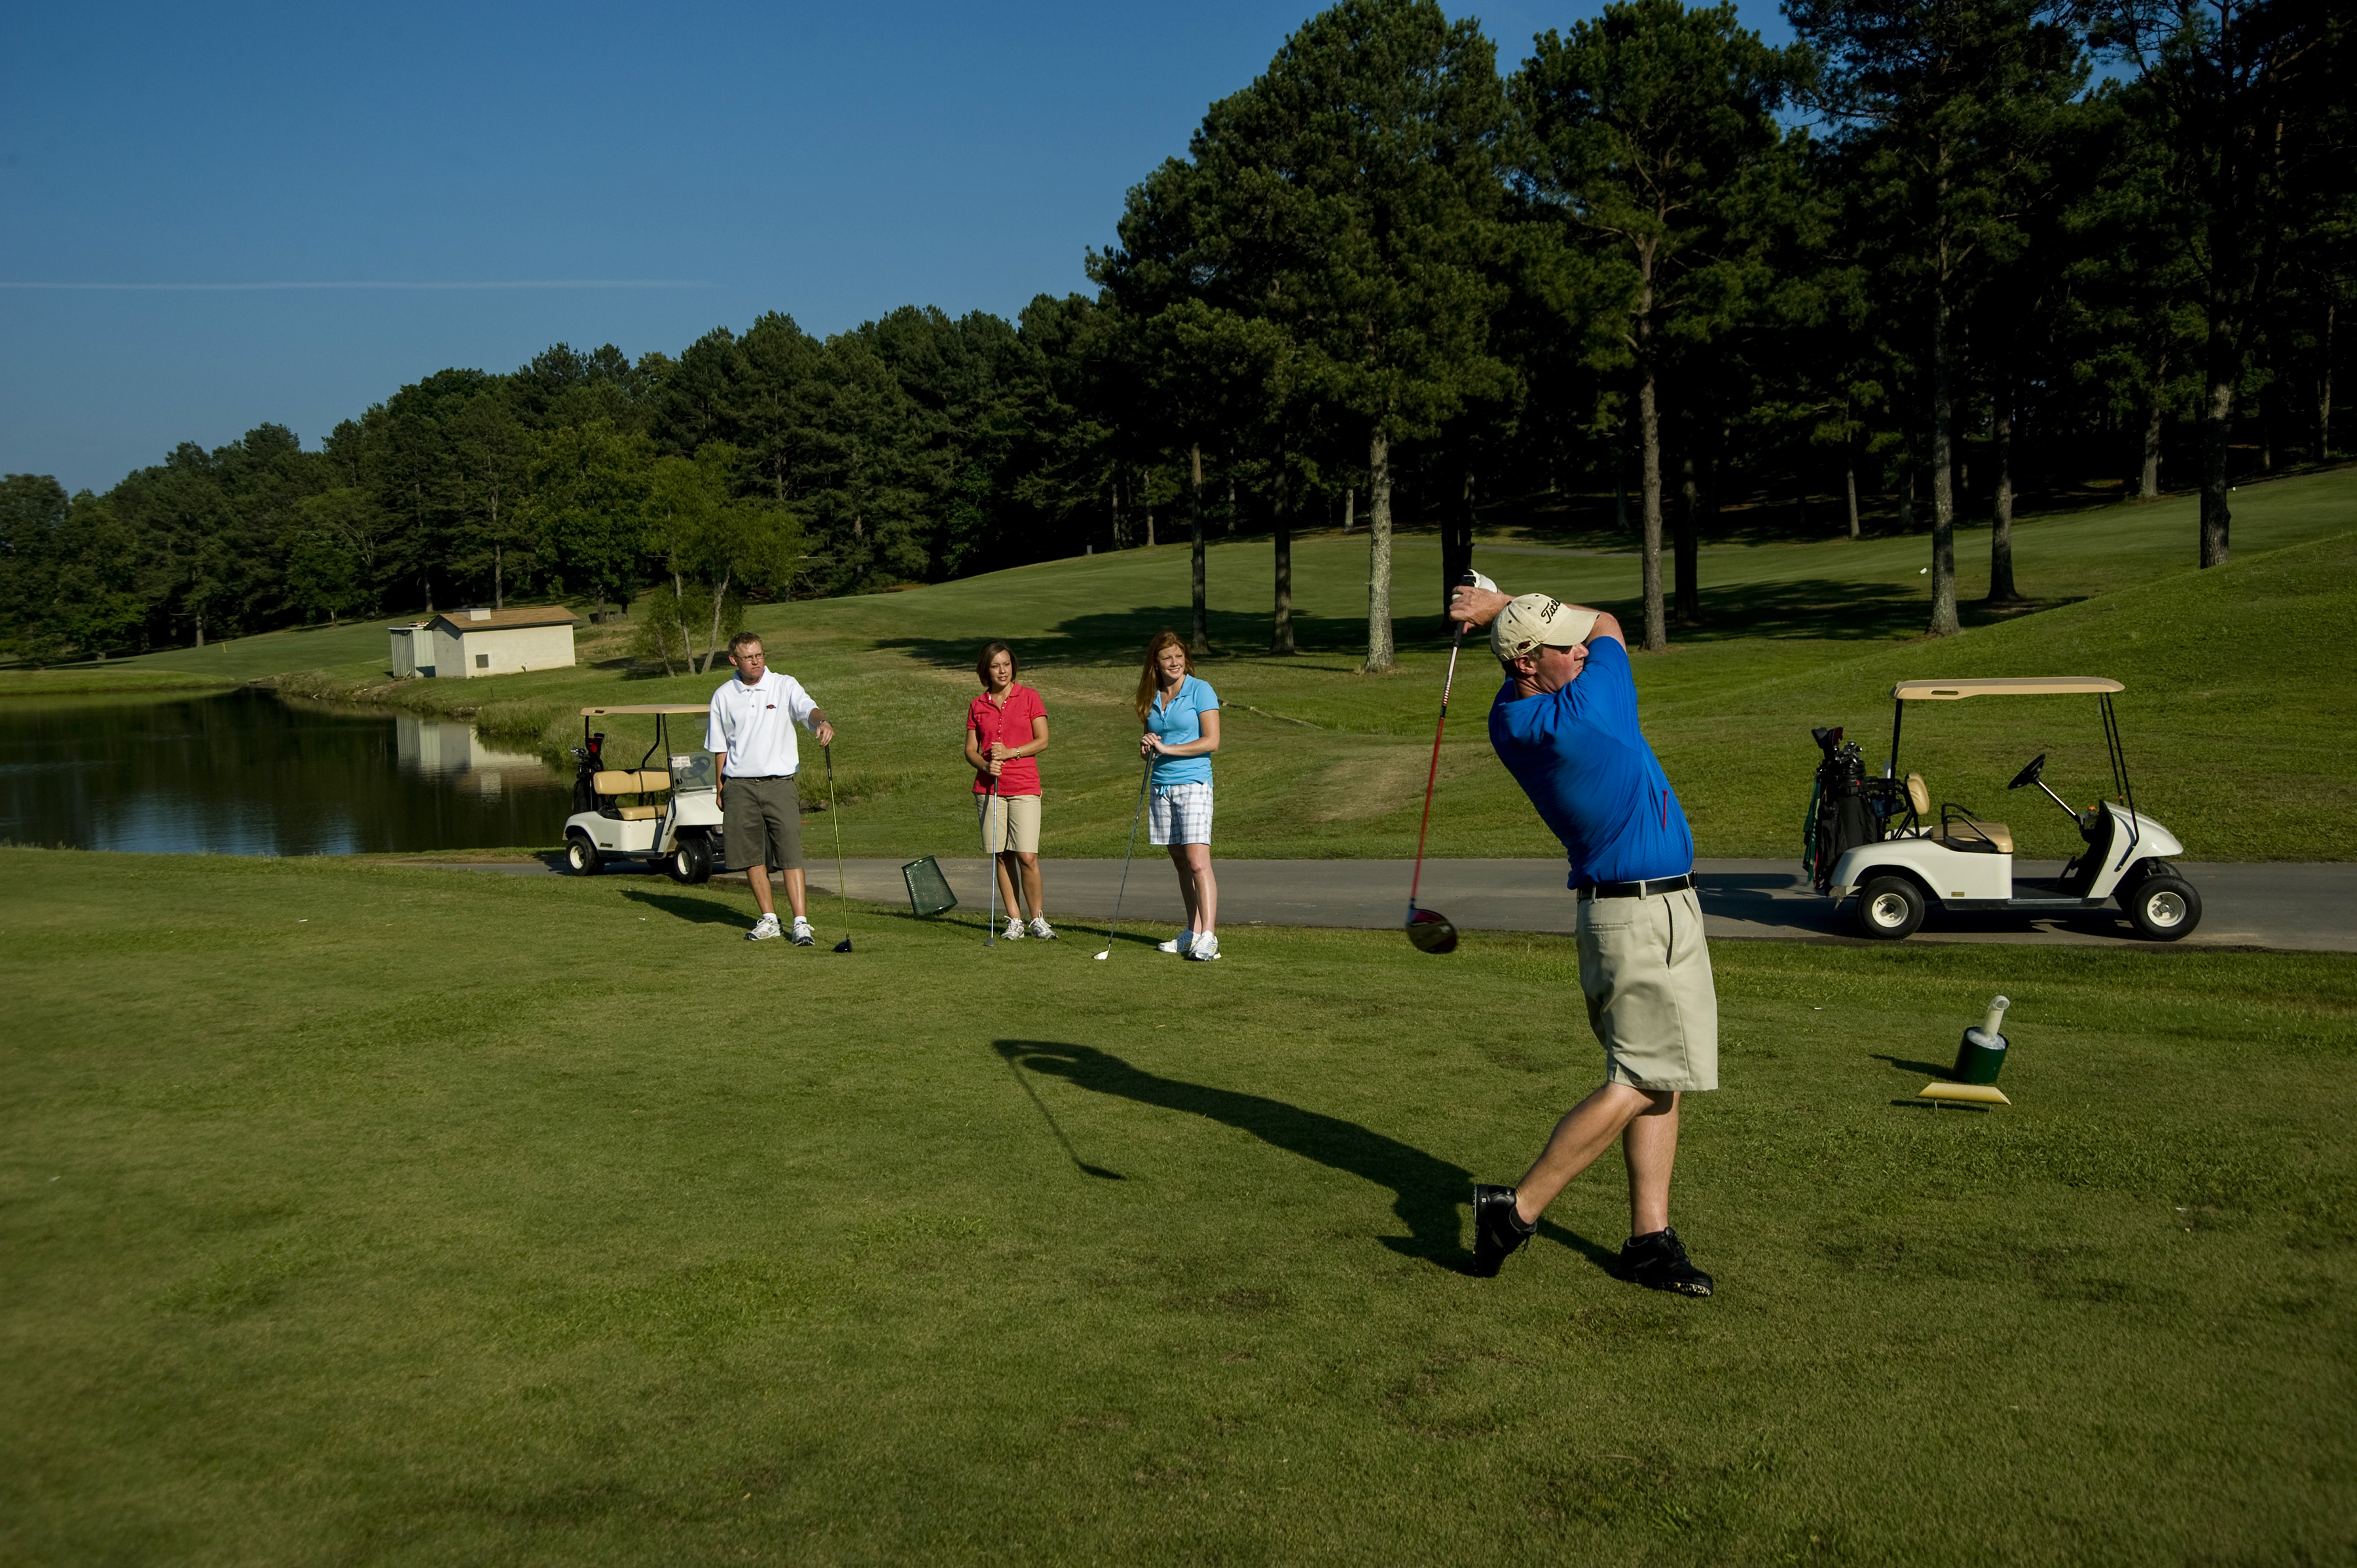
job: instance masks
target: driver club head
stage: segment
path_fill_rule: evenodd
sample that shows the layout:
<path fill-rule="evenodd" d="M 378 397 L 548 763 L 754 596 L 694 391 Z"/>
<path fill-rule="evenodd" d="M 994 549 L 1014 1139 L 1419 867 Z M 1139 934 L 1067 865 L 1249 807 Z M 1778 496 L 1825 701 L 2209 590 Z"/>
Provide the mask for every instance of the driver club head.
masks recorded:
<path fill-rule="evenodd" d="M 846 937 L 844 940 L 835 945 L 832 950 L 837 953 L 849 953 L 854 951 L 852 938 Z"/>
<path fill-rule="evenodd" d="M 1107 961 L 1110 956 L 1110 948 L 1092 956 L 1095 961 Z"/>
<path fill-rule="evenodd" d="M 1456 950 L 1458 940 L 1458 931 L 1447 918 L 1435 910 L 1418 908 L 1411 914 L 1405 925 L 1405 931 L 1412 944 L 1420 950 L 1427 953 L 1445 954 Z"/>

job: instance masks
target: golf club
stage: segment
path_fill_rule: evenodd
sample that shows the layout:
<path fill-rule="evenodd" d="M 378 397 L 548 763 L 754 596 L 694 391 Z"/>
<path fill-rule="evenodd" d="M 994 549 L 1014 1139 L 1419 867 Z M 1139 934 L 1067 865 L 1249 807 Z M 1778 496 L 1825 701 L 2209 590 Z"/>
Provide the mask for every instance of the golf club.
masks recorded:
<path fill-rule="evenodd" d="M 1452 922 L 1437 911 L 1419 908 L 1416 901 L 1439 755 L 1465 623 L 1458 621 L 1454 635 L 1431 758 L 1405 930 L 1415 947 L 1427 953 L 1444 954 L 1456 950 L 1459 936 Z M 1469 568 L 1459 579 L 1459 585 L 1495 591 L 1494 583 Z"/>
<path fill-rule="evenodd" d="M 854 950 L 848 922 L 847 884 L 845 877 L 839 817 L 837 810 L 830 745 L 823 747 L 827 776 L 829 813 L 833 822 L 838 867 L 838 895 L 844 905 L 847 936 L 832 950 L 839 953 L 848 953 Z"/>
<path fill-rule="evenodd" d="M 985 873 L 989 885 L 985 948 L 995 948 L 997 941 L 997 929 L 996 918 L 996 896 L 999 863 L 996 853 L 988 853 Z M 998 779 L 993 775 L 985 799 L 985 834 L 988 820 L 996 807 Z"/>
<path fill-rule="evenodd" d="M 1126 876 L 1134 849 L 1137 829 L 1145 808 L 1155 758 L 1149 756 L 1146 760 L 1141 780 L 1141 785 L 1119 885 L 1112 921 L 1108 929 L 1108 947 L 1092 957 L 1099 961 L 1109 960 L 1120 908 L 1125 890 Z"/>

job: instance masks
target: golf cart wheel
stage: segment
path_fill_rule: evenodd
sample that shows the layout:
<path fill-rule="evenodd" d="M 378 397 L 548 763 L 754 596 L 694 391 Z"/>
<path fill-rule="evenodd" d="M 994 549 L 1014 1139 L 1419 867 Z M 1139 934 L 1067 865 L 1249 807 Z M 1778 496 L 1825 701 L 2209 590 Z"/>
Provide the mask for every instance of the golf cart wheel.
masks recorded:
<path fill-rule="evenodd" d="M 2180 876 L 2158 874 L 2146 878 L 2120 896 L 2118 900 L 2140 936 L 2149 940 L 2169 941 L 2180 939 L 2197 928 L 2202 912 L 2199 892 Z"/>
<path fill-rule="evenodd" d="M 667 872 L 674 881 L 683 885 L 696 885 L 708 881 L 713 872 L 714 865 L 708 841 L 700 836 L 681 838 L 667 862 Z"/>
<path fill-rule="evenodd" d="M 587 834 L 576 831 L 567 835 L 566 857 L 568 865 L 574 874 L 585 875 L 597 874 L 603 863 L 603 856 Z"/>
<path fill-rule="evenodd" d="M 1870 880 L 1859 890 L 1856 920 L 1861 934 L 1870 939 L 1898 940 L 1911 935 L 1921 925 L 1927 907 L 1920 887 L 1904 876 L 1886 875 Z"/>

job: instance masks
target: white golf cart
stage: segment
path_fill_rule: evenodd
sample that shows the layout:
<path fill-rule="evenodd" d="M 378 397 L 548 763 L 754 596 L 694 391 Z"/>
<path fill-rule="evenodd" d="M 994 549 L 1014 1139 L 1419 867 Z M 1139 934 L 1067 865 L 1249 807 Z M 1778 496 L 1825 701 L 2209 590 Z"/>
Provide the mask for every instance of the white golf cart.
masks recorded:
<path fill-rule="evenodd" d="M 1839 900 L 1856 897 L 1856 928 L 1867 938 L 1899 940 L 1916 931 L 1932 903 L 1952 911 L 1999 911 L 2050 918 L 2117 907 L 2147 940 L 2174 940 L 2194 930 L 2202 913 L 2199 894 L 2168 859 L 2183 852 L 2178 839 L 2135 806 L 2111 695 L 2124 689 L 2118 682 L 2096 676 L 1904 682 L 1893 686 L 1894 715 L 1890 757 L 1881 779 L 1864 779 L 1856 742 L 1841 745 L 1839 730 L 1817 732 L 1825 757 L 1807 832 L 1820 890 Z M 2016 878 L 2011 830 L 1951 800 L 1938 806 L 1920 773 L 1897 774 L 1901 721 L 1910 702 L 1945 702 L 1999 695 L 2093 695 L 2097 699 L 2116 796 L 2078 811 L 2044 782 L 2042 753 L 2021 769 L 2007 789 L 2039 788 L 2072 818 L 2084 846 L 2057 879 Z"/>
<path fill-rule="evenodd" d="M 654 704 L 583 708 L 584 744 L 573 750 L 578 764 L 572 813 L 565 825 L 566 861 L 574 873 L 591 875 L 608 861 L 662 862 L 669 875 L 683 885 L 707 882 L 719 857 L 722 814 L 717 801 L 711 754 L 696 751 L 670 753 L 667 723 L 672 714 L 706 715 L 708 704 Z M 636 769 L 610 769 L 603 759 L 604 733 L 591 733 L 594 719 L 622 715 L 652 715 L 656 736 Z M 658 754 L 666 757 L 667 768 L 651 769 L 646 765 Z"/>

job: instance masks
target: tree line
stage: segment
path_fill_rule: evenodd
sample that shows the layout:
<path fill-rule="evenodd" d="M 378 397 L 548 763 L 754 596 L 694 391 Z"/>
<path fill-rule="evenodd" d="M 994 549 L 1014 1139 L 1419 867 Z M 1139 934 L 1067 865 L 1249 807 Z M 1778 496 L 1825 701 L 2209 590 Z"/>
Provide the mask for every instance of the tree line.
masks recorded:
<path fill-rule="evenodd" d="M 190 443 L 99 495 L 22 474 L 0 481 L 0 649 L 23 660 L 101 657 L 307 622 L 527 594 L 631 605 L 642 651 L 668 667 L 705 663 L 749 600 L 851 593 L 1185 535 L 1194 551 L 1192 640 L 1210 650 L 1202 548 L 1221 531 L 1273 537 L 1271 652 L 1293 651 L 1289 546 L 1297 529 L 1363 519 L 1370 551 L 1366 669 L 1392 665 L 1393 532 L 1410 521 L 1440 533 L 1444 596 L 1482 517 L 1610 494 L 1642 553 L 1643 645 L 1702 618 L 1698 542 L 1735 506 L 1856 537 L 1879 506 L 1931 538 L 1932 634 L 1958 629 L 1954 526 L 1965 515 L 1991 522 L 1990 601 L 2018 602 L 2009 524 L 2023 489 L 2114 475 L 2147 498 L 2179 469 L 2201 489 L 2200 564 L 2228 558 L 2233 480 L 2253 468 L 2330 456 L 2339 309 L 2357 279 L 2345 15 L 2327 0 L 1786 0 L 1795 42 L 1771 48 L 1726 5 L 1614 0 L 1596 18 L 1540 35 L 1511 72 L 1479 27 L 1426 0 L 1348 0 L 1306 21 L 1252 84 L 1211 106 L 1188 145 L 1130 189 L 1111 245 L 1085 258 L 1095 294 L 1038 297 L 1014 320 L 910 306 L 825 338 L 775 313 L 666 354 L 553 348 L 510 374 L 443 370 L 337 426 L 312 452 L 275 424 L 210 452 Z"/>

